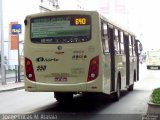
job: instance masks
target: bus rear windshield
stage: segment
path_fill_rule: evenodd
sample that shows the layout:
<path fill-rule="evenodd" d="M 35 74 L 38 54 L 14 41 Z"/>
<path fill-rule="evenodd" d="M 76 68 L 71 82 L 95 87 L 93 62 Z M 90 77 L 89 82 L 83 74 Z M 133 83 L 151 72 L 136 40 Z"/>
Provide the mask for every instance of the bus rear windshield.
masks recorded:
<path fill-rule="evenodd" d="M 30 34 L 31 41 L 34 43 L 45 44 L 59 44 L 74 43 L 85 42 L 90 40 L 91 38 L 91 16 L 87 15 L 65 15 L 61 16 L 52 16 L 33 18 L 31 20 L 31 25 L 30 29 L 31 33 Z"/>

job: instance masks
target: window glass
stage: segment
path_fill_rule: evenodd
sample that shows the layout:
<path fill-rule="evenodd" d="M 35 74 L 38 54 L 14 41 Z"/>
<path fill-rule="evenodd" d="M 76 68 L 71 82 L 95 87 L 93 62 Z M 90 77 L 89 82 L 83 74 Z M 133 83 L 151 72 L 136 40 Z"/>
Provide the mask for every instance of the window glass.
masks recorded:
<path fill-rule="evenodd" d="M 120 32 L 121 36 L 121 38 L 120 42 L 121 40 L 120 45 L 121 49 L 121 53 L 124 54 L 124 36 L 123 32 Z"/>
<path fill-rule="evenodd" d="M 131 37 L 132 41 L 132 45 L 133 51 L 132 49 L 133 53 L 133 56 L 135 56 L 135 40 L 133 36 Z"/>
<path fill-rule="evenodd" d="M 104 23 L 103 26 L 103 34 L 106 35 L 107 35 L 107 24 Z"/>
<path fill-rule="evenodd" d="M 64 15 L 62 16 L 51 16 L 36 18 L 32 18 L 31 21 L 31 32 L 30 34 L 31 40 L 33 43 L 50 44 L 57 44 L 74 43 L 85 42 L 90 40 L 91 38 L 91 16 L 85 15 Z"/>
<path fill-rule="evenodd" d="M 129 53 L 131 57 L 133 54 L 133 49 L 131 48 L 133 48 L 132 44 L 132 40 L 130 34 L 129 37 Z"/>
<path fill-rule="evenodd" d="M 118 31 L 119 30 L 115 29 L 115 37 L 114 41 L 115 51 L 116 53 L 120 53 L 119 44 L 118 35 Z"/>
<path fill-rule="evenodd" d="M 106 23 L 102 23 L 102 30 L 103 34 L 102 35 L 102 39 L 103 49 L 105 53 L 109 52 L 109 46 L 108 37 L 107 30 L 108 32 L 107 28 L 107 24 Z"/>

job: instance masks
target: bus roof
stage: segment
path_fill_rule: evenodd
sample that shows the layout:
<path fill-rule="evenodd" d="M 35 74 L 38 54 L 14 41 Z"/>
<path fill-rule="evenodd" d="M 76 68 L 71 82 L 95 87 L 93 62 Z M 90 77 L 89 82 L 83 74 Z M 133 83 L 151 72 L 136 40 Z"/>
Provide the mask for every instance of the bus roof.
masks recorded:
<path fill-rule="evenodd" d="M 136 36 L 133 32 L 119 25 L 115 22 L 114 22 L 111 20 L 107 18 L 102 15 L 100 15 L 101 19 L 107 22 L 114 27 L 121 30 L 126 34 L 131 34 L 132 36 Z"/>

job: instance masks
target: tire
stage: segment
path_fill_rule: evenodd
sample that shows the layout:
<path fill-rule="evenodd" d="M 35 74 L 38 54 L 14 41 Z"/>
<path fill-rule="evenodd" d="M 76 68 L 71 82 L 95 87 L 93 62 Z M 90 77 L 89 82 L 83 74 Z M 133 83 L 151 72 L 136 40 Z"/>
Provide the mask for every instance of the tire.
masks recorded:
<path fill-rule="evenodd" d="M 131 86 L 130 84 L 127 90 L 129 91 L 133 91 L 134 87 L 134 82 Z M 133 80 L 136 81 L 136 75 L 134 71 L 134 73 Z"/>
<path fill-rule="evenodd" d="M 147 66 L 147 69 L 150 69 L 150 66 Z"/>
<path fill-rule="evenodd" d="M 119 101 L 121 94 L 120 87 L 120 83 L 118 79 L 117 84 L 117 89 L 115 93 L 112 95 L 114 95 L 113 98 L 114 101 Z"/>
<path fill-rule="evenodd" d="M 58 102 L 69 102 L 73 100 L 73 93 L 69 93 L 65 92 L 67 93 L 63 92 L 56 92 L 55 91 L 54 96 Z"/>
<path fill-rule="evenodd" d="M 129 91 L 133 91 L 134 87 L 134 84 L 132 84 L 132 86 L 131 84 L 127 90 Z"/>

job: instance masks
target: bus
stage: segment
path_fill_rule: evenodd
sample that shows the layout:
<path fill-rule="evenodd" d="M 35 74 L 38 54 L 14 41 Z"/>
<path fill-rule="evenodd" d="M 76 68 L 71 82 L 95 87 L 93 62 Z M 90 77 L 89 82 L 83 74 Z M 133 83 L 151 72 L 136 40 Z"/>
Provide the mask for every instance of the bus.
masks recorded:
<path fill-rule="evenodd" d="M 136 39 L 134 34 L 121 27 L 107 19 L 96 11 L 67 10 L 69 11 L 58 11 L 28 15 L 24 21 L 25 27 L 24 55 L 25 63 L 25 90 L 33 92 L 54 92 L 54 96 L 57 101 L 63 101 L 72 100 L 74 95 L 78 93 L 79 94 L 101 93 L 105 95 L 113 95 L 114 100 L 118 101 L 120 97 L 121 90 L 124 89 L 133 90 L 134 86 L 134 82 L 139 80 L 139 55 L 141 51 L 141 45 L 140 41 Z"/>
<path fill-rule="evenodd" d="M 147 58 L 146 65 L 147 69 L 160 69 L 160 50 L 149 50 L 151 51 L 147 51 Z"/>

